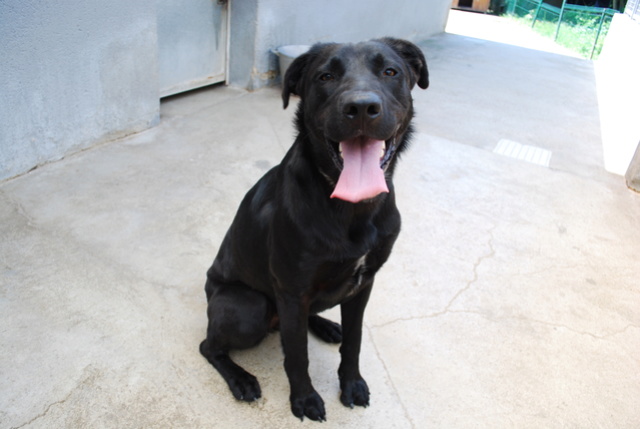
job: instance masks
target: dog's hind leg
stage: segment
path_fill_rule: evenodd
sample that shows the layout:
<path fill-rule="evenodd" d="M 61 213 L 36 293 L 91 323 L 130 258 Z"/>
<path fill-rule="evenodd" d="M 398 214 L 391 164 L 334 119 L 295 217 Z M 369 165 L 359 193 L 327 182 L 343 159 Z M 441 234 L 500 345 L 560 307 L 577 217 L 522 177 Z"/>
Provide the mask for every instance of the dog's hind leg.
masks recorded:
<path fill-rule="evenodd" d="M 200 352 L 217 370 L 226 381 L 232 393 L 236 399 L 250 402 L 261 397 L 261 391 L 257 378 L 232 361 L 228 354 L 230 349 L 242 349 L 255 346 L 268 334 L 269 324 L 274 314 L 274 307 L 265 295 L 242 284 L 226 284 L 209 279 L 205 288 L 209 298 L 207 312 L 209 320 L 206 339 L 200 344 Z"/>
<path fill-rule="evenodd" d="M 317 315 L 310 315 L 308 321 L 309 330 L 322 340 L 328 343 L 340 343 L 342 340 L 342 330 L 341 325 Z"/>

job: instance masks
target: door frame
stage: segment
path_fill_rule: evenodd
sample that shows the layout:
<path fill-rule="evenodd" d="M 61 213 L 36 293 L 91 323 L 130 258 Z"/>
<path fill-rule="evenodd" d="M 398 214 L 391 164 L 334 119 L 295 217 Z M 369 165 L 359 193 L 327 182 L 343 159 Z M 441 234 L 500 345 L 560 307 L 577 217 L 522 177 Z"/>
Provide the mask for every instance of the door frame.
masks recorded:
<path fill-rule="evenodd" d="M 183 82 L 164 89 L 159 88 L 159 98 L 162 98 L 183 93 L 192 90 L 208 86 L 222 83 L 225 85 L 229 85 L 229 75 L 230 67 L 229 63 L 230 51 L 230 39 L 231 33 L 230 29 L 231 19 L 231 1 L 227 0 L 217 0 L 218 4 L 223 5 L 226 10 L 225 24 L 226 28 L 225 33 L 225 44 L 224 48 L 225 54 L 223 72 L 215 75 L 209 76 L 204 79 L 199 79 Z"/>

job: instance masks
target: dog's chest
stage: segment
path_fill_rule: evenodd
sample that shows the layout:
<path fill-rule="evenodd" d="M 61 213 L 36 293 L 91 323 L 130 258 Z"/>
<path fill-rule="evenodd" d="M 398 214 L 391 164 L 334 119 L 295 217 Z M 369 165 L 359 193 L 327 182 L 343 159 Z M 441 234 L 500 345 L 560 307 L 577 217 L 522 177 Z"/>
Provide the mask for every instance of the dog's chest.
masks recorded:
<path fill-rule="evenodd" d="M 357 260 L 356 264 L 353 270 L 352 278 L 354 282 L 353 286 L 347 291 L 346 299 L 356 294 L 362 285 L 363 275 L 366 270 L 366 261 L 367 255 L 365 254 Z"/>
<path fill-rule="evenodd" d="M 352 297 L 360 291 L 365 281 L 366 275 L 371 274 L 367 265 L 367 256 L 366 254 L 354 260 L 338 262 L 328 262 L 319 267 L 314 283 L 312 299 L 312 311 L 321 311 L 339 304 Z"/>

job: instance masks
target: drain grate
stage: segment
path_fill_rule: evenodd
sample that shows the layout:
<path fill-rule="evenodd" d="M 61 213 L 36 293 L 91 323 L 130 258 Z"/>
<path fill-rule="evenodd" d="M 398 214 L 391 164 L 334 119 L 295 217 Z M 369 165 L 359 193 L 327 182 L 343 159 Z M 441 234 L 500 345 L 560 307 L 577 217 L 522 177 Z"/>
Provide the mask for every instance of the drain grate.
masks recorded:
<path fill-rule="evenodd" d="M 548 167 L 551 159 L 552 153 L 551 151 L 537 147 L 523 144 L 506 139 L 501 139 L 494 149 L 493 152 L 497 154 L 521 160 L 538 165 Z"/>

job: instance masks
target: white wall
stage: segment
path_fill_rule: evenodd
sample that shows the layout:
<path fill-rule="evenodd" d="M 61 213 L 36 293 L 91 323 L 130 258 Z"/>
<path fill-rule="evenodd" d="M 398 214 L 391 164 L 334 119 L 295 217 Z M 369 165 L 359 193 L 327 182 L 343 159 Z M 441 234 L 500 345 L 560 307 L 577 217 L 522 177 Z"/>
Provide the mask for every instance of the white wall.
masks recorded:
<path fill-rule="evenodd" d="M 332 0 L 314 1 L 284 0 L 245 0 L 238 2 L 231 1 L 231 83 L 252 89 L 273 83 L 277 76 L 278 69 L 276 57 L 270 51 L 282 45 L 295 44 L 312 44 L 316 42 L 354 42 L 387 36 L 402 38 L 415 42 L 419 42 L 444 31 L 451 3 L 447 0 L 399 0 L 392 2 L 385 0 L 364 0 L 354 1 Z M 233 67 L 237 61 L 245 65 L 240 68 Z M 240 58 L 246 51 L 252 58 Z M 236 43 L 241 39 L 249 39 L 248 43 Z"/>
<path fill-rule="evenodd" d="M 96 1 L 60 0 L 53 1 L 31 0 L 1 0 L 0 5 L 0 180 L 22 173 L 40 164 L 57 159 L 101 141 L 113 139 L 150 127 L 159 121 L 159 105 L 157 76 L 156 21 L 154 3 L 123 0 Z"/>
<path fill-rule="evenodd" d="M 638 76 L 640 76 L 640 23 L 631 19 L 627 14 L 616 14 L 608 31 L 601 55 L 596 63 L 596 73 L 605 169 L 615 174 L 624 175 L 628 167 L 640 140 L 640 85 L 638 85 Z"/>

